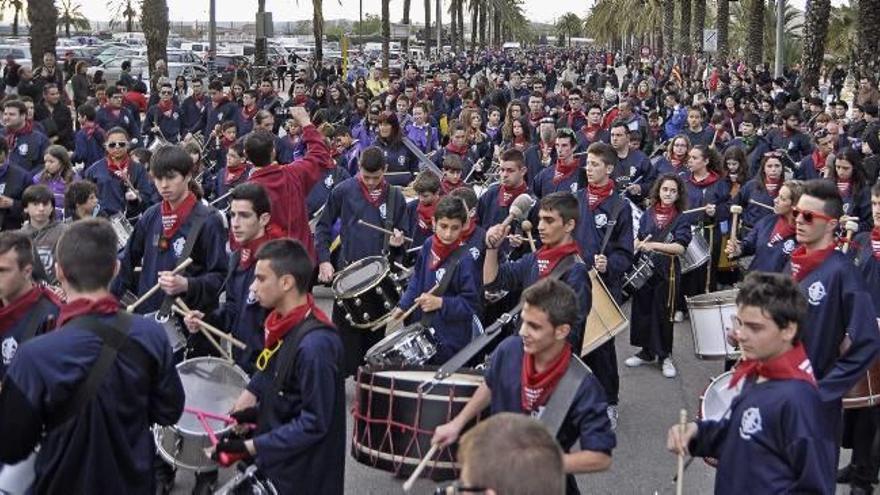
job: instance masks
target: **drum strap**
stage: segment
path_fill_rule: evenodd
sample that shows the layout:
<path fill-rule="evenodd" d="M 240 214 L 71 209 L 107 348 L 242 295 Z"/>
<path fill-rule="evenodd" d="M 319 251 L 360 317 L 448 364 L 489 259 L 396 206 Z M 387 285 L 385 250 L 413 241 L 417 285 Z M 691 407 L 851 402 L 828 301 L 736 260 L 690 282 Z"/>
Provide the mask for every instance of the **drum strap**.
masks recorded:
<path fill-rule="evenodd" d="M 274 369 L 274 373 L 271 387 L 272 391 L 270 395 L 274 397 L 284 389 L 285 382 L 294 366 L 296 353 L 304 337 L 313 331 L 328 326 L 310 314 L 303 322 L 289 332 L 288 342 L 284 342 L 277 358 L 278 360 Z"/>
<path fill-rule="evenodd" d="M 201 230 L 206 221 L 212 213 L 211 209 L 205 207 L 200 203 L 196 203 L 196 207 L 192 211 L 192 223 L 183 248 L 174 265 L 179 265 L 183 260 L 187 259 L 191 255 Z M 165 317 L 170 314 L 173 303 L 176 296 L 165 295 L 161 307 L 158 312 L 158 315 Z"/>
<path fill-rule="evenodd" d="M 611 196 L 615 198 L 616 202 L 611 212 L 610 218 L 611 220 L 606 224 L 606 228 L 601 246 L 598 254 L 604 254 L 606 248 L 609 242 L 612 233 L 617 224 L 618 217 L 623 208 L 625 201 L 622 197 L 617 197 Z"/>
<path fill-rule="evenodd" d="M 36 305 L 33 309 L 29 318 L 26 324 L 25 330 L 21 340 L 19 343 L 20 344 L 30 339 L 35 336 L 40 326 L 45 320 L 54 305 L 44 296 L 41 296 Z"/>
<path fill-rule="evenodd" d="M 437 289 L 433 291 L 434 296 L 442 297 L 448 288 L 457 269 L 463 254 L 467 251 L 466 246 L 460 246 L 450 255 L 445 264 L 447 268 L 438 284 Z M 421 324 L 424 328 L 429 328 L 437 312 L 422 312 Z"/>
<path fill-rule="evenodd" d="M 554 437 L 558 434 L 563 422 L 576 398 L 577 391 L 584 379 L 593 372 L 577 356 L 573 354 L 565 373 L 541 413 L 539 420 L 550 432 Z"/>
<path fill-rule="evenodd" d="M 52 413 L 47 422 L 48 429 L 52 429 L 62 425 L 80 413 L 87 404 L 93 399 L 111 366 L 115 361 L 120 351 L 129 356 L 135 361 L 136 368 L 151 372 L 153 359 L 139 344 L 125 345 L 130 342 L 129 334 L 133 317 L 130 313 L 119 311 L 114 318 L 109 321 L 105 321 L 93 315 L 84 316 L 72 320 L 98 336 L 102 341 L 101 351 L 97 359 L 91 368 L 85 380 L 80 383 L 71 397 L 59 410 Z"/>

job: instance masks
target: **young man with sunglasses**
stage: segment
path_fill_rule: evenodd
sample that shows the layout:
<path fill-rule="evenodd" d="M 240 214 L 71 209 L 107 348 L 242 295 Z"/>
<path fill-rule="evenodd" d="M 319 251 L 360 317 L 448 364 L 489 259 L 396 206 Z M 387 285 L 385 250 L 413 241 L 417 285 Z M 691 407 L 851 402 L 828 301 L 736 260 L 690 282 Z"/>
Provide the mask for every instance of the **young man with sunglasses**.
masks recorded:
<path fill-rule="evenodd" d="M 123 213 L 129 218 L 135 218 L 153 204 L 159 201 L 158 193 L 152 183 L 145 166 L 129 159 L 129 133 L 121 127 L 114 127 L 106 133 L 104 144 L 107 156 L 87 167 L 84 178 L 95 183 L 98 188 L 98 200 L 101 208 L 107 215 L 112 216 L 118 213 Z"/>
<path fill-rule="evenodd" d="M 162 83 L 159 92 L 159 101 L 147 110 L 143 124 L 142 135 L 146 136 L 145 144 L 150 145 L 157 139 L 172 144 L 177 144 L 180 140 L 180 136 L 185 133 L 180 107 L 173 100 L 173 89 L 171 83 Z"/>

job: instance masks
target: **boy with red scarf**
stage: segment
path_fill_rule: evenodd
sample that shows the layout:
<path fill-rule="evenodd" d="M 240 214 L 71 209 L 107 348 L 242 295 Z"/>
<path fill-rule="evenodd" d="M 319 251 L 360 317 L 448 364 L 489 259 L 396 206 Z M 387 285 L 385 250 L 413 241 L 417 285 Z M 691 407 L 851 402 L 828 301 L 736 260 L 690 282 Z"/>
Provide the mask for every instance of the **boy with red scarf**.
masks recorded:
<path fill-rule="evenodd" d="M 159 91 L 159 101 L 147 110 L 143 124 L 142 134 L 147 136 L 145 144 L 149 145 L 156 139 L 163 140 L 171 144 L 176 144 L 180 141 L 180 137 L 184 131 L 180 110 L 173 100 L 173 89 L 171 83 L 163 83 Z"/>
<path fill-rule="evenodd" d="M 84 175 L 84 179 L 94 182 L 98 189 L 98 198 L 101 210 L 110 216 L 123 212 L 128 218 L 136 218 L 140 212 L 144 211 L 159 200 L 157 191 L 151 181 L 145 167 L 139 163 L 131 160 L 128 153 L 129 143 L 129 135 L 122 127 L 115 127 L 106 132 L 104 146 L 106 156 L 87 167 Z"/>
<path fill-rule="evenodd" d="M 423 242 L 408 285 L 392 315 L 395 319 L 415 304 L 420 307 L 412 315 L 412 321 L 421 321 L 424 326 L 433 328 L 438 350 L 429 362 L 441 365 L 470 342 L 472 334 L 471 325 L 474 315 L 478 315 L 479 305 L 478 281 L 474 276 L 474 260 L 461 241 L 461 234 L 468 221 L 468 213 L 466 205 L 460 198 L 447 196 L 438 202 L 433 213 L 433 235 Z M 447 276 L 452 278 L 441 295 L 434 288 Z"/>
<path fill-rule="evenodd" d="M 449 142 L 446 147 L 440 149 L 431 155 L 432 160 L 438 168 L 443 169 L 448 157 L 455 156 L 460 163 L 460 180 L 467 176 L 473 164 L 470 148 L 467 143 L 467 134 L 464 125 L 457 121 L 453 121 L 450 125 L 449 133 L 450 137 Z M 454 188 L 460 184 L 454 184 Z"/>
<path fill-rule="evenodd" d="M 565 128 L 558 130 L 556 134 L 555 147 L 558 157 L 554 166 L 545 168 L 539 173 L 532 184 L 532 191 L 534 196 L 539 199 L 553 192 L 566 191 L 574 193 L 583 185 L 579 183 L 579 175 L 578 170 L 582 165 L 582 158 L 573 156 L 577 144 L 575 132 L 570 129 Z"/>
<path fill-rule="evenodd" d="M 251 288 L 260 305 L 270 311 L 265 323 L 264 350 L 258 361 L 259 369 L 233 407 L 233 416 L 241 422 L 257 423 L 253 438 L 224 437 L 217 446 L 216 451 L 236 459 L 251 457 L 261 472 L 269 478 L 279 493 L 293 493 L 339 495 L 343 494 L 346 442 L 344 376 L 342 372 L 343 348 L 337 330 L 317 305 L 309 291 L 314 267 L 304 247 L 295 240 L 281 239 L 268 242 L 256 253 L 255 276 Z"/>
<path fill-rule="evenodd" d="M 21 232 L 6 231 L 0 233 L 0 304 L 0 358 L 0 381 L 5 376 L 6 370 L 15 356 L 17 350 L 24 342 L 53 328 L 60 308 L 61 302 L 54 293 L 34 282 L 34 269 L 40 270 L 33 252 L 33 246 L 27 235 Z"/>
<path fill-rule="evenodd" d="M 405 227 L 406 235 L 413 239 L 412 246 L 421 246 L 434 232 L 434 213 L 440 197 L 441 182 L 433 172 L 426 170 L 418 174 L 413 182 L 412 186 L 418 197 L 417 201 L 409 201 L 406 206 L 406 216 Z"/>
<path fill-rule="evenodd" d="M 214 80 L 209 85 L 209 89 L 208 94 L 210 98 L 210 103 L 206 110 L 206 115 L 205 126 L 203 130 L 203 134 L 206 141 L 209 139 L 212 132 L 218 124 L 228 121 L 238 122 L 239 118 L 239 109 L 237 104 L 230 100 L 230 98 L 225 94 L 222 81 L 218 80 Z"/>
<path fill-rule="evenodd" d="M 794 171 L 795 179 L 805 180 L 828 177 L 828 172 L 826 169 L 828 157 L 835 152 L 835 146 L 837 142 L 837 137 L 832 135 L 824 128 L 819 128 L 813 135 L 815 147 L 810 154 L 805 156 L 798 164 Z"/>
<path fill-rule="evenodd" d="M 132 144 L 137 145 L 139 141 L 141 129 L 136 119 L 129 109 L 123 106 L 123 93 L 116 87 L 110 87 L 107 91 L 108 101 L 97 110 L 96 117 L 96 123 L 105 133 L 109 133 L 110 130 L 118 127 L 123 129 L 127 132 Z"/>
<path fill-rule="evenodd" d="M 238 136 L 243 136 L 250 132 L 254 129 L 254 118 L 256 114 L 260 109 L 257 103 L 257 92 L 253 90 L 246 90 L 242 95 L 242 106 L 237 123 Z"/>
<path fill-rule="evenodd" d="M 270 132 L 260 129 L 251 133 L 245 137 L 245 155 L 255 168 L 250 177 L 249 182 L 260 184 L 266 188 L 272 203 L 272 223 L 281 229 L 283 235 L 300 241 L 314 259 L 315 255 L 315 246 L 312 233 L 310 229 L 306 201 L 309 193 L 322 177 L 325 171 L 334 168 L 335 163 L 330 157 L 329 149 L 322 134 L 313 125 L 304 107 L 292 107 L 291 117 L 302 127 L 303 139 L 307 146 L 307 153 L 303 158 L 288 165 L 281 165 L 275 161 L 274 137 Z"/>
<path fill-rule="evenodd" d="M 223 167 L 220 168 L 213 187 L 215 197 L 220 198 L 235 187 L 247 181 L 255 167 L 245 158 L 244 147 L 244 138 L 240 138 L 233 143 L 226 151 Z M 213 203 L 214 207 L 221 211 L 226 210 L 230 202 L 227 198 Z"/>
<path fill-rule="evenodd" d="M 704 420 L 670 427 L 667 438 L 667 449 L 679 455 L 705 456 L 719 459 L 714 488 L 716 494 L 767 493 L 835 493 L 834 471 L 837 457 L 836 432 L 824 419 L 825 407 L 806 348 L 799 337 L 808 329 L 800 326 L 809 321 L 806 300 L 791 279 L 781 274 L 750 273 L 736 296 L 737 312 L 733 333 L 742 351 L 743 359 L 735 369 L 729 388 L 743 387 L 730 406 L 729 416 L 719 420 Z"/>
<path fill-rule="evenodd" d="M 607 131 L 602 129 L 602 109 L 600 104 L 596 103 L 591 103 L 588 108 L 586 115 L 586 123 L 581 127 L 572 129 L 577 129 L 578 145 L 578 151 L 585 151 L 589 145 L 595 142 L 602 141 L 607 142 L 608 138 Z"/>
<path fill-rule="evenodd" d="M 522 296 L 523 306 L 520 316 L 522 323 L 518 335 L 507 337 L 493 352 L 485 379 L 458 415 L 450 422 L 436 428 L 432 443 L 445 447 L 455 442 L 464 428 L 487 406 L 491 406 L 491 413 L 510 412 L 540 417 L 568 368 L 570 360 L 575 359 L 568 336 L 579 318 L 577 296 L 566 283 L 552 278 L 546 278 L 526 289 Z M 569 409 L 555 438 L 564 452 L 564 469 L 566 473 L 566 493 L 570 495 L 580 493 L 573 474 L 602 471 L 611 467 L 611 450 L 616 446 L 616 439 L 607 416 L 604 392 L 592 373 L 588 373 L 578 387 Z M 575 442 L 579 442 L 580 451 L 569 452 Z"/>
<path fill-rule="evenodd" d="M 8 162 L 17 165 L 26 171 L 35 174 L 42 168 L 45 151 L 50 143 L 47 137 L 42 133 L 34 129 L 33 121 L 28 118 L 28 107 L 20 100 L 11 100 L 3 104 L 3 121 L 5 125 L 0 130 L 0 137 L 6 141 L 8 152 Z"/>
<path fill-rule="evenodd" d="M 80 128 L 76 132 L 74 138 L 74 152 L 71 158 L 71 163 L 76 164 L 83 163 L 85 168 L 87 168 L 97 161 L 104 157 L 104 142 L 105 136 L 103 130 L 95 123 L 96 115 L 96 109 L 90 104 L 86 103 L 77 108 L 77 118 Z"/>

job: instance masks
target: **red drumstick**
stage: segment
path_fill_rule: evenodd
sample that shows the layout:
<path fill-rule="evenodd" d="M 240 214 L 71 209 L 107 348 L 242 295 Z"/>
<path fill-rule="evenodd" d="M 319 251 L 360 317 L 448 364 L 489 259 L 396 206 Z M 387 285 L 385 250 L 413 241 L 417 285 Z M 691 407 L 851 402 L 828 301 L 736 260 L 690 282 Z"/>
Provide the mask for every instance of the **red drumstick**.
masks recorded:
<path fill-rule="evenodd" d="M 203 417 L 216 420 L 222 421 L 226 423 L 238 423 L 233 417 L 226 415 L 221 415 L 213 413 L 203 410 L 191 407 L 185 407 L 184 411 L 195 415 L 199 417 Z"/>

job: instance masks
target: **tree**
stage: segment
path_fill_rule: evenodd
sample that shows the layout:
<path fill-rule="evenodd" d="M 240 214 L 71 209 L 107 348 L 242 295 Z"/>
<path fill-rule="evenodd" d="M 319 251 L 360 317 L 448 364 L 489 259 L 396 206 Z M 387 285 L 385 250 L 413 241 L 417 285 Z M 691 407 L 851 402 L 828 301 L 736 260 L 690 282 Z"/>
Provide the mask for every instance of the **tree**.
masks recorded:
<path fill-rule="evenodd" d="M 321 65 L 323 58 L 323 39 L 324 29 L 323 6 L 322 0 L 312 0 L 313 10 L 313 19 L 312 23 L 313 31 L 313 35 L 315 42 L 315 60 L 317 65 Z"/>
<path fill-rule="evenodd" d="M 424 0 L 424 14 L 425 18 L 424 39 L 425 37 L 424 44 L 425 56 L 426 58 L 430 57 L 432 39 L 431 30 L 431 0 Z M 439 2 L 441 0 L 435 0 Z M 438 54 L 439 52 L 439 46 L 438 48 Z"/>
<path fill-rule="evenodd" d="M 858 0 L 857 4 L 858 12 L 858 59 L 869 68 L 869 72 L 876 73 L 877 69 L 880 65 L 880 33 L 877 28 L 880 26 L 880 0 Z"/>
<path fill-rule="evenodd" d="M 859 17 L 858 6 L 859 2 L 856 0 L 851 0 L 849 4 L 845 4 L 837 7 L 832 6 L 829 23 L 826 52 L 839 61 L 850 61 L 855 60 L 858 34 Z"/>
<path fill-rule="evenodd" d="M 773 60 L 775 56 L 775 38 L 776 14 L 775 7 L 769 5 L 763 9 L 763 36 L 752 36 L 747 20 L 752 6 L 747 0 L 732 3 L 730 11 L 729 52 L 738 57 L 748 53 L 749 48 L 758 40 L 763 46 L 763 50 L 760 60 L 765 61 Z M 783 16 L 784 27 L 783 50 L 785 64 L 792 64 L 800 60 L 801 52 L 802 13 L 793 6 L 791 2 L 786 1 Z"/>
<path fill-rule="evenodd" d="M 24 0 L 0 0 L 0 12 L 8 10 L 13 10 L 13 16 L 12 33 L 15 37 L 19 36 L 19 21 L 22 10 L 24 10 Z M 1 15 L 0 19 L 2 19 Z"/>
<path fill-rule="evenodd" d="M 742 3 L 747 10 L 747 22 L 746 22 L 749 40 L 746 46 L 746 61 L 748 65 L 753 67 L 762 62 L 763 44 L 763 36 L 765 23 L 764 12 L 764 0 L 743 0 Z"/>
<path fill-rule="evenodd" d="M 387 78 L 389 74 L 389 64 L 390 32 L 390 0 L 382 0 L 381 5 L 381 13 L 382 57 L 382 63 L 383 77 Z"/>
<path fill-rule="evenodd" d="M 411 23 L 410 18 L 411 0 L 404 0 L 403 5 L 403 11 L 402 24 L 406 25 L 408 29 Z M 402 44 L 403 51 L 408 54 L 409 44 L 409 36 L 407 35 Z"/>
<path fill-rule="evenodd" d="M 675 10 L 675 0 L 663 0 L 662 3 L 663 18 L 662 25 L 662 36 L 664 51 L 661 55 L 668 55 L 674 53 L 674 26 L 675 22 L 674 18 Z"/>
<path fill-rule="evenodd" d="M 126 28 L 126 32 L 134 32 L 134 20 L 137 16 L 137 1 L 127 0 L 114 0 L 109 4 L 109 8 L 112 13 L 112 17 L 110 23 L 110 27 L 113 28 L 124 20 Z"/>
<path fill-rule="evenodd" d="M 571 37 L 582 36 L 583 22 L 575 13 L 568 12 L 559 19 L 556 24 L 556 32 L 560 39 L 560 41 L 567 40 L 569 48 L 571 45 Z"/>
<path fill-rule="evenodd" d="M 728 45 L 729 33 L 730 9 L 729 0 L 717 0 L 716 28 L 717 30 L 717 55 L 720 60 L 725 60 L 728 56 Z"/>
<path fill-rule="evenodd" d="M 689 37 L 691 22 L 691 0 L 681 0 L 680 23 L 679 33 L 681 33 L 680 38 L 680 44 L 679 49 L 682 54 L 689 55 L 691 54 L 691 38 Z"/>
<path fill-rule="evenodd" d="M 166 0 L 143 0 L 142 4 L 141 19 L 141 26 L 146 39 L 148 64 L 151 76 L 151 83 L 157 81 L 159 74 L 155 74 L 155 65 L 158 60 L 167 60 L 167 43 L 169 31 L 168 14 L 168 9 Z"/>
<path fill-rule="evenodd" d="M 57 40 L 56 28 L 58 19 L 58 12 L 53 0 L 29 0 L 26 9 L 28 20 L 31 26 L 30 31 L 31 43 L 30 41 L 31 56 L 35 66 L 41 62 L 42 58 L 45 53 L 55 53 L 55 48 Z"/>
<path fill-rule="evenodd" d="M 830 0 L 808 0 L 805 16 L 805 22 L 802 64 L 802 75 L 801 86 L 802 94 L 809 94 L 810 88 L 817 87 L 821 67 L 824 59 L 826 39 L 828 31 L 831 6 Z"/>
<path fill-rule="evenodd" d="M 72 25 L 76 30 L 86 31 L 90 31 L 90 21 L 81 13 L 81 5 L 73 0 L 61 0 L 60 7 L 59 25 L 64 27 L 66 37 L 70 37 L 70 29 Z"/>
<path fill-rule="evenodd" d="M 693 12 L 691 37 L 693 50 L 697 53 L 703 53 L 703 38 L 706 16 L 706 0 L 692 0 L 692 14 Z"/>

